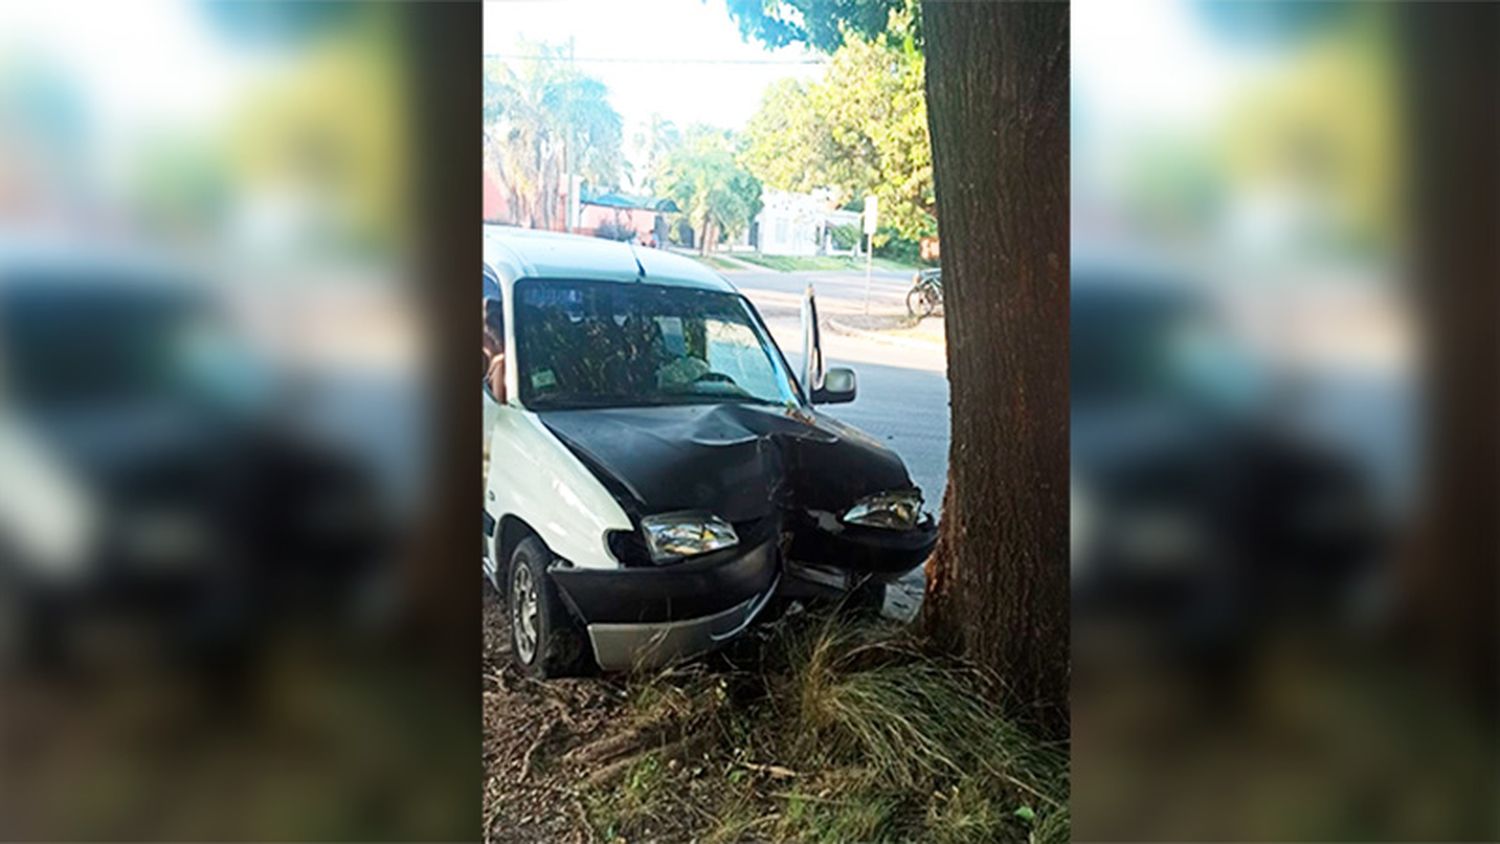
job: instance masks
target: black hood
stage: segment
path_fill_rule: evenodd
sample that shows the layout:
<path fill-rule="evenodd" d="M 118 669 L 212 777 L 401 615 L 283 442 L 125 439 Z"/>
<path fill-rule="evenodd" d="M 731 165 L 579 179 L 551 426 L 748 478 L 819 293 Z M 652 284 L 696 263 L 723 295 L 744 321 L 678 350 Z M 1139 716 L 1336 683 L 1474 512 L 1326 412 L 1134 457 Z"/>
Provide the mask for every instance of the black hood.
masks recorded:
<path fill-rule="evenodd" d="M 681 510 L 707 510 L 733 523 L 763 518 L 778 508 L 840 512 L 868 493 L 913 487 L 900 457 L 856 429 L 820 414 L 760 405 L 724 404 L 554 411 L 538 413 L 540 420 L 596 474 L 632 517 Z"/>

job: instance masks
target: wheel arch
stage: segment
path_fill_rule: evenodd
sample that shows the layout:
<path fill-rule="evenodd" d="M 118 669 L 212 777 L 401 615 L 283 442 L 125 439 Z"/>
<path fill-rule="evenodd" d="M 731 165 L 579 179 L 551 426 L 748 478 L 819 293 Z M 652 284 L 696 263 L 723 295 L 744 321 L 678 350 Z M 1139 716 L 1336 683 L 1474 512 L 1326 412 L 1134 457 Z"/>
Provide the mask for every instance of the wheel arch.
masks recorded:
<path fill-rule="evenodd" d="M 501 571 L 505 570 L 516 547 L 528 537 L 537 537 L 545 547 L 546 543 L 539 533 L 521 518 L 513 514 L 505 514 L 498 522 L 492 541 L 494 558 Z"/>

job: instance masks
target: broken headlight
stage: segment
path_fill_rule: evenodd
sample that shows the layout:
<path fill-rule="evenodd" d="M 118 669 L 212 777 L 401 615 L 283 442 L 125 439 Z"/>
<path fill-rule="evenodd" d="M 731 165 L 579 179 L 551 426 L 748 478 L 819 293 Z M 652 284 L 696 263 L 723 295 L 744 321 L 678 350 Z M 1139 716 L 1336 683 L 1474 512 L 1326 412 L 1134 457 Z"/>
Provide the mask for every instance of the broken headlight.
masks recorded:
<path fill-rule="evenodd" d="M 844 523 L 897 530 L 909 530 L 916 527 L 922 516 L 922 496 L 916 488 L 877 493 L 863 498 L 845 512 L 842 518 Z"/>
<path fill-rule="evenodd" d="M 654 562 L 662 563 L 710 552 L 733 546 L 739 541 L 733 526 L 714 515 L 688 512 L 663 514 L 641 518 L 641 527 L 648 549 Z"/>

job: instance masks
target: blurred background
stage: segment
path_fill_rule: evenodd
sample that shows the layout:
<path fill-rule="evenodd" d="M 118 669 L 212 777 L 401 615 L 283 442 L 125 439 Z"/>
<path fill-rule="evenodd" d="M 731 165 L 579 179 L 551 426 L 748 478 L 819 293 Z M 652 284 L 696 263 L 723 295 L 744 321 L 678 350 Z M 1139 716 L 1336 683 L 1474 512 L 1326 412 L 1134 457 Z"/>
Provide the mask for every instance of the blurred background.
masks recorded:
<path fill-rule="evenodd" d="M 129 4 L 66 2 L 5 5 L 0 15 L 0 613 L 0 839 L 450 839 L 472 835 L 478 815 L 478 596 L 475 561 L 442 538 L 471 535 L 472 519 L 443 526 L 444 493 L 471 500 L 434 430 L 466 443 L 464 422 L 438 418 L 434 396 L 449 384 L 443 353 L 430 343 L 447 289 L 433 278 L 470 278 L 477 256 L 478 189 L 447 193 L 448 185 L 478 185 L 479 158 L 436 148 L 441 140 L 477 148 L 478 75 L 445 56 L 478 56 L 478 4 L 228 3 L 155 0 Z M 443 231 L 454 219 L 476 232 L 472 238 Z"/>
<path fill-rule="evenodd" d="M 1494 220 L 1494 8 L 1478 4 L 1244 3 L 1079 0 L 1072 7 L 1072 339 L 1073 820 L 1077 840 L 1500 840 L 1495 681 Z"/>

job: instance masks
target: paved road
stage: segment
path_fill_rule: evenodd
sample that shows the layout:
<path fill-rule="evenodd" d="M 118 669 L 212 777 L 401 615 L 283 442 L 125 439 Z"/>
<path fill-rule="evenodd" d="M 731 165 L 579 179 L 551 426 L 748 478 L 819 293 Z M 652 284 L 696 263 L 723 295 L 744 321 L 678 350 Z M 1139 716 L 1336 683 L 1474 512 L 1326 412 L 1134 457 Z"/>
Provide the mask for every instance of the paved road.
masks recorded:
<path fill-rule="evenodd" d="M 822 335 L 827 366 L 849 366 L 857 371 L 859 390 L 854 403 L 824 407 L 824 411 L 879 438 L 902 457 L 933 512 L 937 512 L 946 482 L 949 432 L 949 403 L 945 348 L 936 344 L 894 345 L 830 331 L 825 326 L 830 315 L 864 312 L 864 274 L 845 272 L 784 273 L 727 271 L 725 275 L 754 303 L 794 368 L 801 367 L 800 301 L 807 282 L 812 281 L 825 327 Z M 909 273 L 875 273 L 871 294 L 872 311 L 905 312 L 904 295 L 909 286 Z M 921 597 L 921 569 L 888 596 L 887 613 L 902 618 L 911 617 Z"/>

